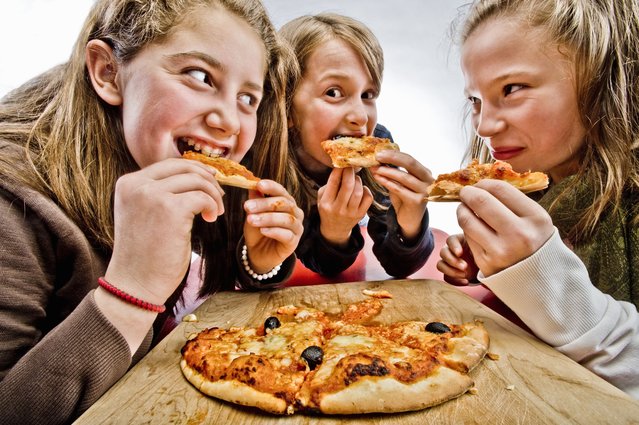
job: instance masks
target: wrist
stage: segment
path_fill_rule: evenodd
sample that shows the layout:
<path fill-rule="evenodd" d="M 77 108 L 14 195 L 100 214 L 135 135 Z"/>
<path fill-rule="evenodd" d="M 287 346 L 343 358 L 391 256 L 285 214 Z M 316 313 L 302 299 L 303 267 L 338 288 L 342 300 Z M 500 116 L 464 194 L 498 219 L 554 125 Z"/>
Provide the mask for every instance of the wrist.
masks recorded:
<path fill-rule="evenodd" d="M 338 235 L 325 232 L 320 228 L 320 234 L 324 239 L 328 243 L 338 248 L 344 248 L 348 246 L 351 234 L 351 230 L 345 234 L 340 234 Z"/>
<path fill-rule="evenodd" d="M 102 287 L 98 286 L 94 292 L 94 300 L 97 307 L 105 318 L 112 324 L 125 339 L 132 355 L 136 352 L 148 334 L 154 322 L 158 316 L 158 313 L 142 309 L 114 296 Z"/>
<path fill-rule="evenodd" d="M 134 295 L 111 283 L 101 276 L 98 280 L 98 283 L 100 287 L 111 295 L 129 304 L 137 307 L 141 309 L 157 313 L 163 313 L 167 308 L 162 304 L 158 304 L 141 299 Z"/>
<path fill-rule="evenodd" d="M 260 281 L 269 279 L 277 275 L 281 269 L 282 263 L 278 264 L 273 268 L 265 273 L 258 273 L 252 269 L 249 259 L 247 246 L 243 244 L 241 252 L 241 257 L 242 265 L 245 271 L 255 280 Z"/>

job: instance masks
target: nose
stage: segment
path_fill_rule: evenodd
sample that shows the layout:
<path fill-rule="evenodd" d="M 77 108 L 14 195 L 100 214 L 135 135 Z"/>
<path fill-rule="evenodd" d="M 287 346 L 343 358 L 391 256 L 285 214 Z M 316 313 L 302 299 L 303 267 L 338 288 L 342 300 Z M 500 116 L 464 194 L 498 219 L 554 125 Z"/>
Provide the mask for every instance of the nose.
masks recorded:
<path fill-rule="evenodd" d="M 347 113 L 345 117 L 350 127 L 354 127 L 359 128 L 365 127 L 368 122 L 368 114 L 362 99 L 358 98 L 349 103 L 349 107 Z"/>
<path fill-rule="evenodd" d="M 505 121 L 500 115 L 498 108 L 493 107 L 487 103 L 482 103 L 480 112 L 475 115 L 474 122 L 476 134 L 483 138 L 490 138 L 497 134 L 505 129 Z"/>
<path fill-rule="evenodd" d="M 240 122 L 238 106 L 236 98 L 230 99 L 231 98 L 218 101 L 207 113 L 205 119 L 207 125 L 221 134 L 227 137 L 238 134 L 240 130 Z"/>

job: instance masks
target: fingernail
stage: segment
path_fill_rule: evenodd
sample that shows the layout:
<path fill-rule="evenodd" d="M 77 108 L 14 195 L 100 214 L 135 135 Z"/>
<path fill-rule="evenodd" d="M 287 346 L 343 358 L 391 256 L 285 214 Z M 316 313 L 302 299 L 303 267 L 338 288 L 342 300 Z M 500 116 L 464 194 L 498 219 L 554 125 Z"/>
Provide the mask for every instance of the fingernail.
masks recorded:
<path fill-rule="evenodd" d="M 250 200 L 245 202 L 245 208 L 247 211 L 251 211 L 255 210 L 256 206 L 256 202 L 254 201 L 250 201 Z"/>

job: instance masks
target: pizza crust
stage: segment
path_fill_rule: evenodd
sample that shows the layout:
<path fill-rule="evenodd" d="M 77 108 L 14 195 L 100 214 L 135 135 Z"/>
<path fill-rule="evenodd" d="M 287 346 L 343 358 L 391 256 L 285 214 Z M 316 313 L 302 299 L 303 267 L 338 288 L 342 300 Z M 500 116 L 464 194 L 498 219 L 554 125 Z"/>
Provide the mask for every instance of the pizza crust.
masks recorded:
<path fill-rule="evenodd" d="M 239 381 L 220 380 L 214 381 L 207 380 L 204 376 L 194 369 L 190 367 L 183 358 L 180 363 L 181 368 L 184 375 L 188 381 L 204 394 L 233 403 L 247 406 L 256 407 L 265 411 L 277 414 L 293 413 L 291 408 L 289 410 L 286 401 L 271 394 L 259 391 Z"/>
<path fill-rule="evenodd" d="M 445 367 L 439 367 L 437 372 L 421 380 L 408 385 L 391 378 L 381 378 L 369 377 L 362 379 L 340 391 L 322 396 L 319 403 L 320 412 L 331 414 L 384 413 L 400 412 L 418 410 L 436 405 L 452 399 L 461 395 L 474 385 L 473 380 L 467 376 Z"/>

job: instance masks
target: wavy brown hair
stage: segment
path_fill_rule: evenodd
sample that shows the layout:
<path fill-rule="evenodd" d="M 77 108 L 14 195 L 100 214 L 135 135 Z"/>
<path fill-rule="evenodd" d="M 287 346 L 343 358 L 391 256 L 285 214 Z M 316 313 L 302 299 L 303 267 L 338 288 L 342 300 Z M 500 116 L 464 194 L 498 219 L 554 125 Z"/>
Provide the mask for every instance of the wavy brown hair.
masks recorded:
<path fill-rule="evenodd" d="M 15 158 L 0 150 L 0 174 L 24 182 L 53 199 L 86 234 L 95 246 L 107 252 L 113 248 L 113 198 L 116 179 L 139 168 L 126 148 L 119 109 L 103 102 L 92 88 L 85 62 L 85 47 L 90 39 L 102 39 L 112 47 L 116 58 L 122 65 L 128 63 L 143 49 L 152 44 L 161 44 L 189 14 L 201 7 L 220 7 L 244 20 L 257 33 L 264 44 L 267 63 L 263 98 L 258 110 L 258 122 L 255 142 L 245 160 L 259 176 L 287 183 L 289 163 L 286 129 L 286 105 L 284 100 L 288 67 L 294 62 L 288 50 L 281 42 L 260 0 L 98 0 L 88 15 L 68 61 L 35 78 L 8 94 L 0 103 L 0 138 L 24 147 L 24 165 L 17 169 Z M 224 217 L 208 227 L 198 218 L 194 231 L 194 249 L 209 258 L 206 291 L 213 292 L 219 287 L 233 287 L 234 273 L 227 256 L 212 251 L 224 251 L 231 255 L 241 234 L 243 213 L 240 201 L 245 193 L 231 192 Z"/>
<path fill-rule="evenodd" d="M 371 76 L 377 92 L 381 90 L 384 66 L 384 54 L 378 40 L 369 28 L 359 21 L 346 16 L 332 13 L 323 13 L 315 15 L 307 15 L 296 18 L 283 25 L 279 32 L 283 39 L 287 41 L 292 49 L 297 59 L 298 69 L 292 69 L 288 77 L 287 86 L 287 110 L 289 117 L 293 117 L 292 104 L 292 99 L 305 73 L 308 60 L 320 45 L 332 39 L 340 39 L 351 45 L 356 52 L 361 56 Z M 303 171 L 297 158 L 297 150 L 301 148 L 301 142 L 298 131 L 295 127 L 290 127 L 288 134 L 290 155 L 295 158 L 297 178 L 291 181 L 292 186 L 288 187 L 289 192 L 293 193 L 299 206 L 308 214 L 312 205 L 316 203 L 317 191 L 314 187 L 314 183 Z M 374 194 L 387 194 L 386 189 L 377 183 L 368 169 L 364 169 L 360 172 L 363 183 L 371 189 Z M 384 208 L 375 201 L 374 208 Z"/>
<path fill-rule="evenodd" d="M 580 213 L 575 225 L 568 233 L 573 242 L 585 240 L 593 234 L 603 213 L 614 213 L 622 198 L 624 191 L 637 191 L 639 186 L 639 3 L 635 0 L 480 0 L 473 3 L 461 30 L 459 42 L 463 43 L 480 24 L 494 18 L 516 19 L 534 28 L 542 28 L 559 47 L 568 51 L 575 62 L 576 90 L 582 122 L 586 130 L 584 147 L 581 152 L 580 167 L 573 183 L 563 191 L 557 201 L 581 184 L 585 184 L 594 190 L 595 197 L 592 205 Z M 476 157 L 485 162 L 490 160 L 490 154 L 480 137 L 473 136 L 467 159 Z M 634 210 L 633 223 L 639 222 L 638 212 Z"/>

